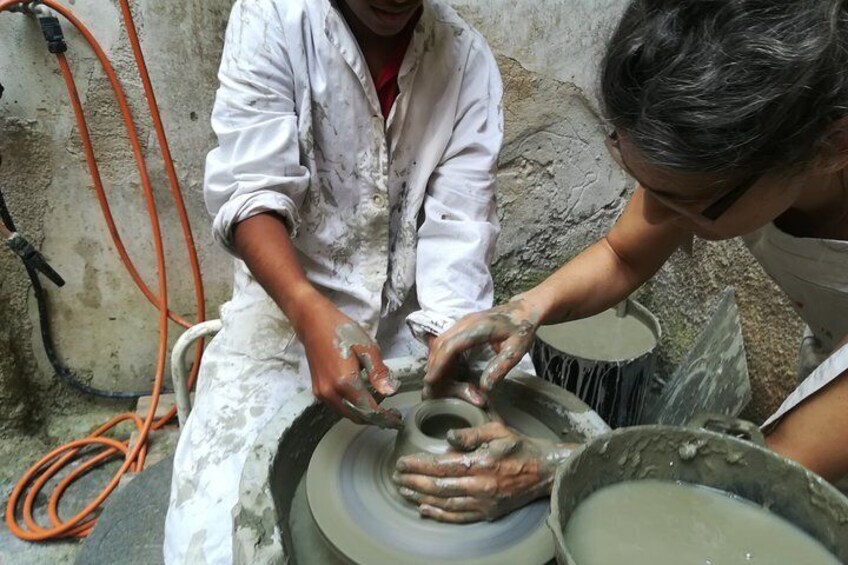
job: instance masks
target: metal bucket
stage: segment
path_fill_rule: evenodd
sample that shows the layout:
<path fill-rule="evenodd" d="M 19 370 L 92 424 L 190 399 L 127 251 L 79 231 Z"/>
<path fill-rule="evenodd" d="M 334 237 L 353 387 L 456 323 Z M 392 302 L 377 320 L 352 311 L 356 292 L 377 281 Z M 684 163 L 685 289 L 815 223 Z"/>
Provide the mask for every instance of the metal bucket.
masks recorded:
<path fill-rule="evenodd" d="M 759 445 L 727 434 L 701 429 L 658 426 L 639 426 L 615 431 L 591 441 L 582 448 L 558 470 L 552 494 L 552 509 L 549 523 L 556 540 L 557 560 L 559 564 L 578 565 L 565 544 L 565 527 L 576 508 L 593 493 L 605 487 L 622 482 L 649 479 L 677 481 L 714 488 L 736 495 L 763 507 L 809 534 L 842 561 L 848 563 L 848 499 L 821 477 Z M 763 437 L 753 425 L 745 423 L 749 429 L 731 425 L 730 432 Z"/>
<path fill-rule="evenodd" d="M 603 315 L 610 323 L 625 316 L 640 323 L 652 333 L 655 339 L 653 345 L 639 349 L 637 353 L 619 358 L 591 359 L 567 350 L 567 347 L 554 345 L 545 340 L 545 330 L 556 326 L 541 327 L 531 350 L 531 355 L 535 369 L 540 377 L 573 393 L 590 406 L 613 428 L 640 424 L 645 403 L 646 392 L 655 372 L 657 347 L 661 338 L 661 329 L 658 320 L 647 308 L 629 298 L 618 307 L 599 316 L 567 323 L 571 325 L 591 324 Z M 590 331 L 599 331 L 593 325 Z M 616 316 L 608 316 L 612 312 L 616 312 Z"/>

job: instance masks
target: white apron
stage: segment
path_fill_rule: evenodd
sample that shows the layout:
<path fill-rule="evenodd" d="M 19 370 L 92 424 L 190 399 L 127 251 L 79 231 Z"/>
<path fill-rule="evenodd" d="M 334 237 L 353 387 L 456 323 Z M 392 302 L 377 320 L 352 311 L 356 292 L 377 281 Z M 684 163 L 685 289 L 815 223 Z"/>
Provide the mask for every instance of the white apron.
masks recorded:
<path fill-rule="evenodd" d="M 798 313 L 807 325 L 806 335 L 802 341 L 799 359 L 799 384 L 779 408 L 763 425 L 764 430 L 770 428 L 795 407 L 848 370 L 848 344 L 839 345 L 848 335 L 848 242 L 813 238 L 798 238 L 785 233 L 772 223 L 744 238 L 746 245 L 765 270 L 787 295 Z"/>

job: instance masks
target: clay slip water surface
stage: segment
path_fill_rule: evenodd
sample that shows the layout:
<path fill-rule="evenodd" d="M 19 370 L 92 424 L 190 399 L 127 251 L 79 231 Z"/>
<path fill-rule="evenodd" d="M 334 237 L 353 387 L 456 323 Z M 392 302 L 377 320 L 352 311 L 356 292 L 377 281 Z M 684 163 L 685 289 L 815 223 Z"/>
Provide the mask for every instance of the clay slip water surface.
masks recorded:
<path fill-rule="evenodd" d="M 566 525 L 565 543 L 577 565 L 607 565 L 614 564 L 645 565 L 753 565 L 839 565 L 839 561 L 818 542 L 799 529 L 759 506 L 719 490 L 669 481 L 646 480 L 625 482 L 605 488 L 593 494 L 578 507 Z"/>
<path fill-rule="evenodd" d="M 652 350 L 657 345 L 657 337 L 649 326 L 639 318 L 630 314 L 621 317 L 617 316 L 615 310 L 611 309 L 592 317 L 565 323 L 541 327 L 537 334 L 539 338 L 559 351 L 584 359 L 600 361 L 625 361 L 637 358 Z"/>

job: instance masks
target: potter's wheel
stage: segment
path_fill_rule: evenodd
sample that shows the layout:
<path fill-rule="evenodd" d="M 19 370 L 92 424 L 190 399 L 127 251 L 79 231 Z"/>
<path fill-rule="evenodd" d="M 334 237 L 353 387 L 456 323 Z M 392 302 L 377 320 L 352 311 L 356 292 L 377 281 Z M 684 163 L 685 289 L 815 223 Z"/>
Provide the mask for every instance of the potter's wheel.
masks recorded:
<path fill-rule="evenodd" d="M 396 432 L 372 427 L 361 427 L 344 419 L 334 426 L 322 439 L 313 453 L 305 479 L 308 507 L 323 541 L 343 561 L 360 565 L 395 563 L 431 565 L 435 563 L 461 563 L 471 565 L 522 564 L 539 565 L 549 562 L 554 556 L 553 540 L 545 522 L 549 512 L 549 501 L 543 498 L 496 521 L 470 524 L 447 524 L 420 518 L 416 508 L 399 496 L 391 480 Z M 556 440 L 557 435 L 534 417 L 505 405 L 500 412 L 507 424 L 532 437 Z M 397 408 L 406 415 L 421 402 L 419 391 L 400 394 L 385 401 L 384 406 Z"/>

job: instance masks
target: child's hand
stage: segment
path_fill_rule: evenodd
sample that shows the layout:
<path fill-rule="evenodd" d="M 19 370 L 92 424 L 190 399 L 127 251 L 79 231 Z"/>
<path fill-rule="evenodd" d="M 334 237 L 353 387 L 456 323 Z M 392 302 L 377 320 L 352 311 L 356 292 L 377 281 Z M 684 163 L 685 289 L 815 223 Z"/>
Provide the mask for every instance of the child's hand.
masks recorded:
<path fill-rule="evenodd" d="M 359 325 L 340 311 L 328 300 L 322 297 L 309 305 L 309 311 L 301 318 L 297 328 L 298 334 L 304 345 L 311 373 L 314 395 L 341 415 L 359 424 L 371 423 L 385 427 L 401 427 L 402 418 L 398 411 L 385 409 L 379 406 L 369 391 L 361 376 L 363 368 L 367 373 L 368 379 L 376 392 L 384 396 L 394 394 L 400 385 L 390 374 L 382 359 L 379 346 Z"/>

